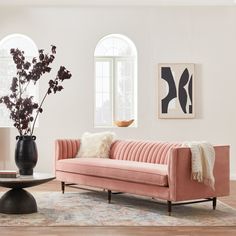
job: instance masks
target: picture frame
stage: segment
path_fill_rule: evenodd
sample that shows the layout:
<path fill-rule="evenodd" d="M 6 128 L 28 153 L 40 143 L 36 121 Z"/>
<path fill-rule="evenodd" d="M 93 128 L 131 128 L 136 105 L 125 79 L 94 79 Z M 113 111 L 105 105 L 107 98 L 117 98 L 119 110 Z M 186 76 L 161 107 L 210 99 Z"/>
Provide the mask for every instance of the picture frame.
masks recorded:
<path fill-rule="evenodd" d="M 190 118 L 190 119 L 195 117 L 195 103 L 194 99 L 195 95 L 194 90 L 195 78 L 194 71 L 196 66 L 192 63 L 162 63 L 158 65 L 158 117 L 161 119 L 181 119 Z"/>

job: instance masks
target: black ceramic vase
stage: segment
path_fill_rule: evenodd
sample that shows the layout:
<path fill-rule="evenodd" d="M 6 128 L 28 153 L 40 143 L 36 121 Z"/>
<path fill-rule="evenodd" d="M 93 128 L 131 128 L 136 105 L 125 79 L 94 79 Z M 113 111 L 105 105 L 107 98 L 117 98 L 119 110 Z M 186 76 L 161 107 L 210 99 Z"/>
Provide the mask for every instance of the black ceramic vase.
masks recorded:
<path fill-rule="evenodd" d="M 35 166 L 37 162 L 38 157 L 37 148 L 35 141 L 36 137 L 34 136 L 16 136 L 17 144 L 16 143 L 15 156 L 15 162 L 19 170 L 20 175 L 33 175 L 33 169 Z"/>

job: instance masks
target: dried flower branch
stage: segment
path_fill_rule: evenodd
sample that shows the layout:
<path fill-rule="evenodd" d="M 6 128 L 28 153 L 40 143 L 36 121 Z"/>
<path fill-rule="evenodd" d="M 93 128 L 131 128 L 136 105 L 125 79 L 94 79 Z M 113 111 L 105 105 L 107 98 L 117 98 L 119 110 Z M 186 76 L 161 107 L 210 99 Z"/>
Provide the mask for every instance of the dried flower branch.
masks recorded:
<path fill-rule="evenodd" d="M 51 69 L 50 64 L 54 61 L 56 52 L 56 46 L 51 45 L 51 54 L 46 54 L 43 49 L 39 50 L 38 58 L 33 58 L 31 62 L 25 60 L 24 51 L 20 51 L 19 49 L 11 49 L 10 52 L 13 58 L 17 70 L 16 77 L 13 77 L 12 82 L 10 89 L 11 93 L 8 95 L 0 98 L 0 103 L 5 104 L 7 108 L 10 112 L 10 117 L 13 121 L 16 128 L 17 128 L 20 135 L 32 135 L 34 130 L 35 124 L 39 114 L 43 112 L 42 106 L 47 96 L 53 92 L 54 94 L 61 91 L 63 89 L 62 82 L 67 79 L 71 79 L 71 73 L 63 66 L 60 67 L 58 71 L 55 79 L 49 81 L 47 90 L 39 106 L 33 99 L 33 96 L 26 96 L 28 85 L 31 83 L 36 84 L 39 79 L 46 73 L 50 73 Z M 30 127 L 33 122 L 32 128 Z M 34 111 L 36 113 L 34 116 Z"/>

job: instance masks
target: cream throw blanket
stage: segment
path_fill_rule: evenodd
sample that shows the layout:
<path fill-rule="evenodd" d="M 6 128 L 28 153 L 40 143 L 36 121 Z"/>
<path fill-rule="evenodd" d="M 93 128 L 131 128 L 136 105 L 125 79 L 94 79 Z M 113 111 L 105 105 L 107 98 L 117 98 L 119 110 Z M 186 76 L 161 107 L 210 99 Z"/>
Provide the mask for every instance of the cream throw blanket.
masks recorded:
<path fill-rule="evenodd" d="M 205 184 L 209 186 L 214 190 L 215 179 L 214 178 L 213 171 L 215 160 L 215 153 L 214 148 L 210 143 L 204 142 L 184 142 L 181 146 L 189 147 L 191 151 L 192 157 L 191 161 L 192 163 L 192 179 Z"/>

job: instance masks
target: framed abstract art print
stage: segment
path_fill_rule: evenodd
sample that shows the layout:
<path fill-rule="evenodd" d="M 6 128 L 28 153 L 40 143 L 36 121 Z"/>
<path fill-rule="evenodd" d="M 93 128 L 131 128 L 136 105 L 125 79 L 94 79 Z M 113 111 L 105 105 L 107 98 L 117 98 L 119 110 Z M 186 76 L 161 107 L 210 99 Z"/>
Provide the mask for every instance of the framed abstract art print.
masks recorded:
<path fill-rule="evenodd" d="M 176 64 L 171 63 L 159 64 L 158 67 L 158 118 L 195 118 L 194 93 L 194 64 L 190 63 L 188 64 L 180 63 Z"/>

